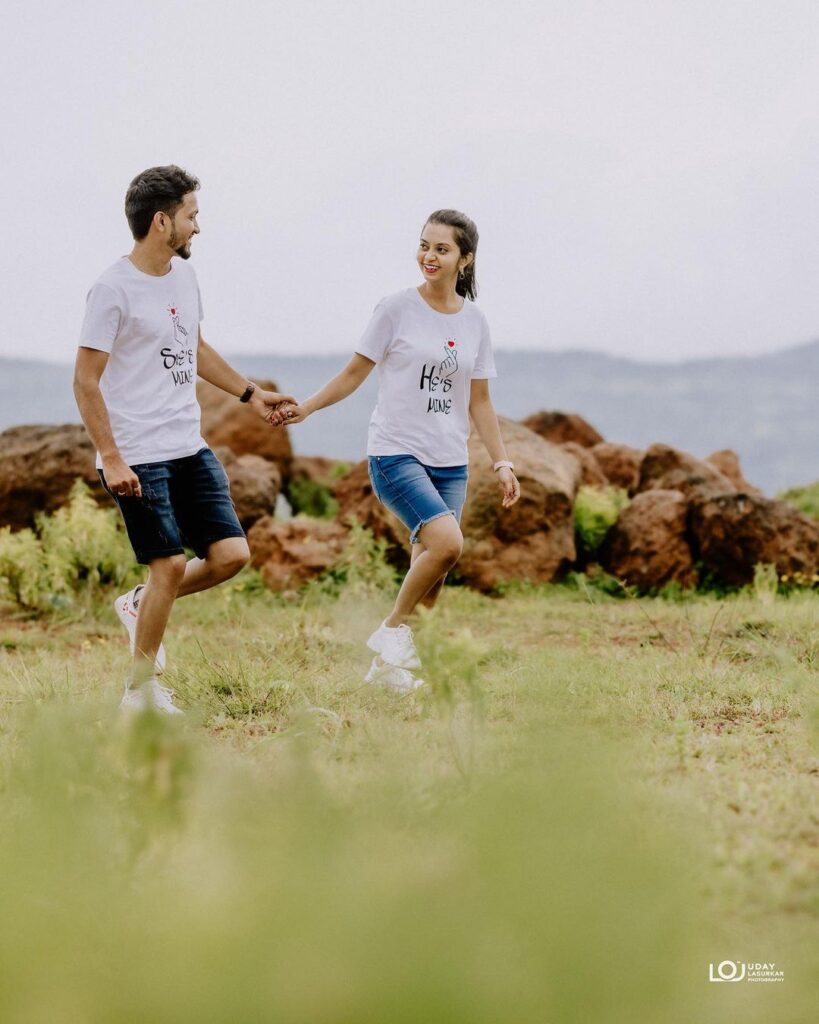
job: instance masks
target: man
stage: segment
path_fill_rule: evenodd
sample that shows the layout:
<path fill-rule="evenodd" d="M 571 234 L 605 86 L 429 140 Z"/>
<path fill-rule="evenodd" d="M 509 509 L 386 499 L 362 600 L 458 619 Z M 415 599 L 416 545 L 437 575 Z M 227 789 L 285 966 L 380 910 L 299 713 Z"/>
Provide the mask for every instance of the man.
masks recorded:
<path fill-rule="evenodd" d="M 89 291 L 75 368 L 74 391 L 82 418 L 97 451 L 97 465 L 102 482 L 119 507 L 138 562 L 149 566 L 149 582 L 118 598 L 114 607 L 130 635 L 133 663 L 120 706 L 128 710 L 151 706 L 171 714 L 180 714 L 169 691 L 155 677 L 164 669 L 165 657 L 161 643 L 174 599 L 210 588 L 235 575 L 249 560 L 249 548 L 232 503 L 225 471 L 201 436 L 200 409 L 195 392 L 197 375 L 229 393 L 275 424 L 277 407 L 291 397 L 260 390 L 233 369 L 205 341 L 201 332 L 202 308 L 196 276 L 188 261 L 193 239 L 198 233 L 197 179 L 175 165 L 150 168 L 135 176 L 126 193 L 125 212 L 135 242 L 132 251 L 106 270 Z M 183 545 L 191 547 L 197 556 L 187 561 Z"/>

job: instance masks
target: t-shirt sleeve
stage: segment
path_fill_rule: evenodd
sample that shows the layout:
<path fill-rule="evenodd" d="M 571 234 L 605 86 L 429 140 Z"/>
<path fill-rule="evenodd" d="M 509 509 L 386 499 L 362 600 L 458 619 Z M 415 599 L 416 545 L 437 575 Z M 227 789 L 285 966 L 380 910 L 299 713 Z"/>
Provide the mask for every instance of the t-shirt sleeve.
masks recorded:
<path fill-rule="evenodd" d="M 481 338 L 471 379 L 488 379 L 497 377 L 497 373 L 494 360 L 490 332 L 487 320 L 482 316 Z"/>
<path fill-rule="evenodd" d="M 382 300 L 376 307 L 369 323 L 355 351 L 377 363 L 383 359 L 394 336 L 393 324 L 392 319 L 386 307 L 386 303 Z"/>
<path fill-rule="evenodd" d="M 90 348 L 110 353 L 120 329 L 122 314 L 121 305 L 114 291 L 106 285 L 98 282 L 90 290 L 87 297 L 85 314 L 78 343 L 79 347 Z"/>

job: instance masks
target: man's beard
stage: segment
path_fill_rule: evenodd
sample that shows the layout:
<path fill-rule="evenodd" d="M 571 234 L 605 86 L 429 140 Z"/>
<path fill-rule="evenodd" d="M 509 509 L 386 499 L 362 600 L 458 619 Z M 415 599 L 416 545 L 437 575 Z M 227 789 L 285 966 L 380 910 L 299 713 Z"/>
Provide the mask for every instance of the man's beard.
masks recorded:
<path fill-rule="evenodd" d="M 176 254 L 183 259 L 189 259 L 191 255 L 190 244 L 190 240 L 183 245 L 177 246 L 177 241 L 178 241 L 175 229 L 172 225 L 171 232 L 171 236 L 169 240 L 169 244 Z"/>

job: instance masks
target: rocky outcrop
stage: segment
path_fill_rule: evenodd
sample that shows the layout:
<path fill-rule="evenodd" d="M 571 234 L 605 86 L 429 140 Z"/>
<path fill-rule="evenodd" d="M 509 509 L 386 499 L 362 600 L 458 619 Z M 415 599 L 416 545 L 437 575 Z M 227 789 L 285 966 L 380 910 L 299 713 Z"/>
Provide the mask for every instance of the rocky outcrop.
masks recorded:
<path fill-rule="evenodd" d="M 760 563 L 774 565 L 780 575 L 800 573 L 810 577 L 819 571 L 819 522 L 797 511 L 786 502 L 742 493 L 727 493 L 708 497 L 693 504 L 690 515 L 690 526 L 700 561 L 713 580 L 728 586 L 742 586 L 752 581 L 755 566 Z"/>
<path fill-rule="evenodd" d="M 605 487 L 609 482 L 593 454 L 592 450 L 582 446 L 575 442 L 567 442 L 560 445 L 561 449 L 576 459 L 580 465 L 581 473 L 581 478 L 580 482 L 582 486 Z"/>
<path fill-rule="evenodd" d="M 321 575 L 333 566 L 343 554 L 349 530 L 336 521 L 295 518 L 280 523 L 266 516 L 256 522 L 247 534 L 251 551 L 252 565 L 259 570 L 266 585 L 276 592 L 295 590 Z"/>
<path fill-rule="evenodd" d="M 368 473 L 368 463 L 365 459 L 337 481 L 332 491 L 339 504 L 338 520 L 345 522 L 353 518 L 372 532 L 376 538 L 386 540 L 388 557 L 392 563 L 400 567 L 406 567 L 409 563 L 410 544 L 408 531 L 401 521 L 383 506 L 374 495 Z"/>
<path fill-rule="evenodd" d="M 576 560 L 573 503 L 582 476 L 578 460 L 558 446 L 544 440 L 521 424 L 501 418 L 501 431 L 521 486 L 521 498 L 512 508 L 502 509 L 500 485 L 478 436 L 471 437 L 469 447 L 470 480 L 467 502 L 463 513 L 464 551 L 457 568 L 458 575 L 472 586 L 487 592 L 502 583 L 517 580 L 547 582 L 557 579 Z"/>
<path fill-rule="evenodd" d="M 544 439 L 556 444 L 563 444 L 567 442 L 574 442 L 584 447 L 592 447 L 604 440 L 597 430 L 578 414 L 569 414 L 557 411 L 542 411 L 527 417 L 521 424 Z"/>
<path fill-rule="evenodd" d="M 0 525 L 19 529 L 32 526 L 37 512 L 51 513 L 65 504 L 76 478 L 82 479 L 100 501 L 110 501 L 100 483 L 95 467 L 95 449 L 84 428 L 76 423 L 58 426 L 22 426 L 10 428 L 0 433 Z"/>
<path fill-rule="evenodd" d="M 275 463 L 266 460 L 256 455 L 245 455 L 237 456 L 230 448 L 219 447 L 213 450 L 222 463 L 228 476 L 231 495 L 241 524 L 245 530 L 263 516 L 273 514 L 281 487 L 281 475 Z"/>
<path fill-rule="evenodd" d="M 672 582 L 687 586 L 695 585 L 697 581 L 693 555 L 687 539 L 688 502 L 682 492 L 675 490 L 654 489 L 637 495 L 621 513 L 608 535 L 599 556 L 600 563 L 605 570 L 624 582 L 644 592 L 655 591 Z"/>
<path fill-rule="evenodd" d="M 647 449 L 641 462 L 637 491 L 641 492 L 653 489 L 679 490 L 690 500 L 695 499 L 700 500 L 718 494 L 732 493 L 737 490 L 731 480 L 712 465 L 664 444 L 654 444 Z"/>
<path fill-rule="evenodd" d="M 318 456 L 293 456 L 290 466 L 290 480 L 307 480 L 332 489 L 339 480 L 354 467 L 351 462 Z"/>
<path fill-rule="evenodd" d="M 630 496 L 636 493 L 640 478 L 640 467 L 644 453 L 640 450 L 627 445 L 603 442 L 591 448 L 591 453 L 606 478 L 611 485 L 622 488 L 627 491 Z"/>
<path fill-rule="evenodd" d="M 717 470 L 725 477 L 731 481 L 736 490 L 748 494 L 761 495 L 760 491 L 745 479 L 741 469 L 738 455 L 730 449 L 722 449 L 706 457 L 703 461 Z"/>
<path fill-rule="evenodd" d="M 197 394 L 202 410 L 202 435 L 211 447 L 228 447 L 237 455 L 253 454 L 277 464 L 283 480 L 287 480 L 292 456 L 292 448 L 286 427 L 272 427 L 248 406 L 240 403 L 237 398 L 200 379 L 197 384 Z M 271 381 L 258 381 L 259 387 L 277 392 L 277 386 Z"/>

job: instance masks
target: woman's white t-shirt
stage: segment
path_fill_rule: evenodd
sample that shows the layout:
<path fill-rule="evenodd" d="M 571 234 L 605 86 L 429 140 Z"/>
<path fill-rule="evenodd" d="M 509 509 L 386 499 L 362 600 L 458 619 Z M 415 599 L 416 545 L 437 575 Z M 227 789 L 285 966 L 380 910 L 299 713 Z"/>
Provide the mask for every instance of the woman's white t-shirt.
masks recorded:
<path fill-rule="evenodd" d="M 356 351 L 377 364 L 380 377 L 377 404 L 370 421 L 367 450 L 369 456 L 410 454 L 426 465 L 439 467 L 463 465 L 468 462 L 469 411 L 470 383 L 472 379 L 488 379 L 496 376 L 488 324 L 482 312 L 471 302 L 465 300 L 462 310 L 453 314 L 443 314 L 433 309 L 422 297 L 417 289 L 412 287 L 380 300 Z"/>

